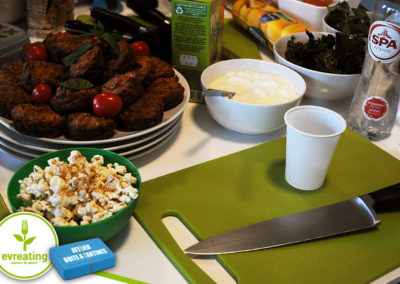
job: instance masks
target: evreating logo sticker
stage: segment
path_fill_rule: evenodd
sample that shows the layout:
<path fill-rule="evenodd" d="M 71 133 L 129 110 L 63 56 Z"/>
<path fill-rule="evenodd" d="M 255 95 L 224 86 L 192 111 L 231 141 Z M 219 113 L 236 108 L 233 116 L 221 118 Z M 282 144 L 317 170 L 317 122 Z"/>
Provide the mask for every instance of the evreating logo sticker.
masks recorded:
<path fill-rule="evenodd" d="M 46 219 L 39 215 L 28 212 L 22 212 L 9 215 L 0 222 L 0 270 L 10 277 L 22 280 L 27 280 L 39 277 L 47 272 L 52 266 L 49 255 L 49 249 L 58 245 L 58 237 L 53 227 Z"/>

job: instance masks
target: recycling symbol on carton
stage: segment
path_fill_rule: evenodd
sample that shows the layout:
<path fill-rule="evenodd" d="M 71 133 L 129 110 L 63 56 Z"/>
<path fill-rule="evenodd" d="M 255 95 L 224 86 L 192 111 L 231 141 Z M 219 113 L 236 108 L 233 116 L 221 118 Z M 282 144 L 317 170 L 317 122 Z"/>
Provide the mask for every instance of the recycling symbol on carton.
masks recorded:
<path fill-rule="evenodd" d="M 177 7 L 176 9 L 176 13 L 180 15 L 184 14 L 183 13 L 183 8 L 181 7 Z"/>

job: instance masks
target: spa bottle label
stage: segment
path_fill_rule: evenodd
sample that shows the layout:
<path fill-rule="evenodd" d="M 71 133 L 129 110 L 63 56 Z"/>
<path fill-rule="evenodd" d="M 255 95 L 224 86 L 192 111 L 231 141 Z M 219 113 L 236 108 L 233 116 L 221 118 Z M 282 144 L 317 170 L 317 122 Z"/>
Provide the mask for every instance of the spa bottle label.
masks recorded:
<path fill-rule="evenodd" d="M 379 61 L 383 63 L 388 63 L 392 62 L 396 60 L 400 57 L 400 26 L 396 24 L 383 21 L 375 21 L 371 26 L 369 31 L 368 44 L 368 51 L 370 55 L 374 61 Z"/>

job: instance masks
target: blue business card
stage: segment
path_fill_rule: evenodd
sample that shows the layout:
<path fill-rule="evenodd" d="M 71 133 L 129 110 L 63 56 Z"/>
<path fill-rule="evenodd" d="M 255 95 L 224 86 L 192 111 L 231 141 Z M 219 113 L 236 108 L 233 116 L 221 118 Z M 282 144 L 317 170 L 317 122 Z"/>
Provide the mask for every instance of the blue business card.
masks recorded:
<path fill-rule="evenodd" d="M 115 255 L 100 238 L 96 238 L 88 240 L 76 242 L 56 247 L 50 248 L 50 259 L 63 279 L 70 279 L 89 274 L 115 266 Z"/>

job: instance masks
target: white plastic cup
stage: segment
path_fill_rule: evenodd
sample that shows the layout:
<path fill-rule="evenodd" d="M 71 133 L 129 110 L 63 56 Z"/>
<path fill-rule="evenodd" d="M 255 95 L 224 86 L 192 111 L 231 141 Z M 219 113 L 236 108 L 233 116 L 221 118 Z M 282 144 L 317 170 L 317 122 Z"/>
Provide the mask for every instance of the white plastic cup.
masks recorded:
<path fill-rule="evenodd" d="M 285 179 L 289 184 L 298 189 L 305 190 L 314 190 L 320 188 L 324 181 L 339 138 L 346 128 L 346 123 L 343 117 L 339 114 L 331 110 L 322 107 L 314 106 L 299 106 L 289 109 L 285 114 L 284 119 L 287 126 Z"/>

